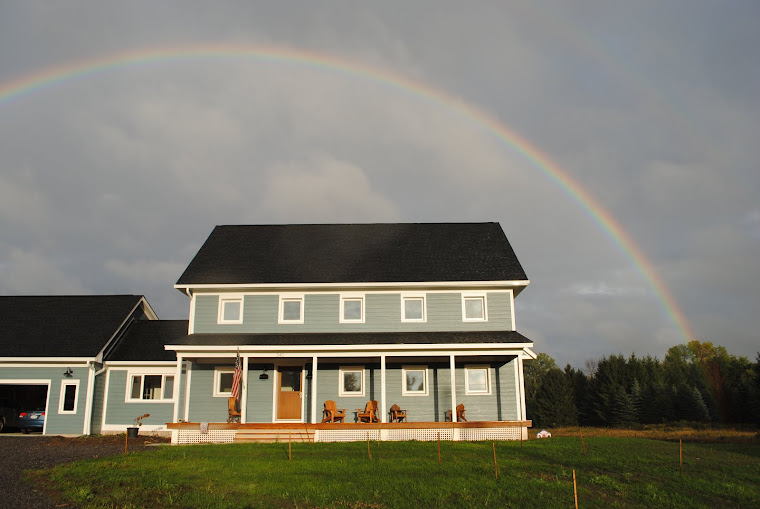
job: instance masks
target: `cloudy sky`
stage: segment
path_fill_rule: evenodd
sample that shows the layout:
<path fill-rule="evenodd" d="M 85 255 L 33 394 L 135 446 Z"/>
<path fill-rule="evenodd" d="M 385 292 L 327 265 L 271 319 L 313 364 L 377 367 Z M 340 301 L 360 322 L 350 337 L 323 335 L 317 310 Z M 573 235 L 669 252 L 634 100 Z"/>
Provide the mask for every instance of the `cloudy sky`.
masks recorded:
<path fill-rule="evenodd" d="M 517 300 L 517 328 L 558 361 L 582 367 L 585 360 L 615 353 L 663 356 L 668 347 L 685 341 L 685 328 L 698 339 L 724 345 L 731 353 L 753 357 L 760 348 L 760 123 L 760 4 L 755 1 L 602 1 L 396 2 L 49 2 L 0 0 L 0 294 L 144 293 L 162 318 L 187 318 L 188 300 L 171 286 L 215 225 L 256 223 L 500 221 L 532 282 Z M 531 143 L 554 174 L 523 155 L 517 136 Z M 584 204 L 556 179 L 563 174 L 591 199 Z M 609 229 L 618 223 L 632 244 L 618 244 Z M 687 327 L 673 319 L 681 311 Z M 613 222 L 594 220 L 607 213 Z"/>

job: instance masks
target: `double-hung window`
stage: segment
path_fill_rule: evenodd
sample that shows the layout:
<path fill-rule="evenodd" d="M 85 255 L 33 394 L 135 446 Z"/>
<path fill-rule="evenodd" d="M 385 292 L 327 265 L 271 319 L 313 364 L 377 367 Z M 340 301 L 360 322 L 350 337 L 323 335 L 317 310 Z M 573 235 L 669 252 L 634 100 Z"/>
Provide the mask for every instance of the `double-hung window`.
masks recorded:
<path fill-rule="evenodd" d="M 402 396 L 426 396 L 428 393 L 428 371 L 427 366 L 402 366 Z"/>
<path fill-rule="evenodd" d="M 340 323 L 364 323 L 365 314 L 364 313 L 364 296 L 342 296 L 340 304 Z"/>
<path fill-rule="evenodd" d="M 465 393 L 469 395 L 486 395 L 491 393 L 490 382 L 490 368 L 486 365 L 474 365 L 465 367 Z"/>
<path fill-rule="evenodd" d="M 487 302 L 485 294 L 471 295 L 466 294 L 462 296 L 462 317 L 463 321 L 475 322 L 476 321 L 487 321 Z"/>
<path fill-rule="evenodd" d="M 304 300 L 303 296 L 281 296 L 280 298 L 278 322 L 282 324 L 286 324 L 290 323 L 295 324 L 304 324 Z"/>
<path fill-rule="evenodd" d="M 339 396 L 343 397 L 358 396 L 364 396 L 364 368 L 360 366 L 341 366 L 339 372 Z"/>
<path fill-rule="evenodd" d="M 219 300 L 218 321 L 219 324 L 241 324 L 243 321 L 243 297 L 226 297 L 222 296 Z"/>
<path fill-rule="evenodd" d="M 427 317 L 426 316 L 425 297 L 421 295 L 417 295 L 413 296 L 402 296 L 402 308 L 401 310 L 402 322 L 425 322 Z"/>
<path fill-rule="evenodd" d="M 166 401 L 173 399 L 174 383 L 174 376 L 161 374 L 133 374 L 129 376 L 128 396 L 128 400 L 133 401 Z"/>

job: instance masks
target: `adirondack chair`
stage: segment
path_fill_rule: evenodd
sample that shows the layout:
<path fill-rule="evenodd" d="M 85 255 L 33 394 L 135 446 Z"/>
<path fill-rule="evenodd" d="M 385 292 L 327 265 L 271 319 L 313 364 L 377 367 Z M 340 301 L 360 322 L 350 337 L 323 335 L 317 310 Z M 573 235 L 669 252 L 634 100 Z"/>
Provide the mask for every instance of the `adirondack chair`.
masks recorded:
<path fill-rule="evenodd" d="M 338 421 L 343 423 L 345 418 L 345 409 L 337 409 L 335 401 L 331 400 L 326 400 L 324 404 L 323 415 L 322 423 L 328 422 L 333 423 Z"/>
<path fill-rule="evenodd" d="M 228 417 L 227 422 L 229 423 L 236 422 L 240 422 L 241 414 L 237 407 L 237 400 L 233 397 L 228 397 Z"/>
<path fill-rule="evenodd" d="M 378 402 L 375 400 L 371 400 L 366 404 L 364 411 L 361 411 L 361 409 L 357 409 L 357 415 L 360 422 L 378 422 Z"/>
<path fill-rule="evenodd" d="M 405 420 L 407 416 L 406 411 L 407 410 L 401 409 L 397 404 L 393 404 L 390 409 L 390 422 L 401 422 Z"/>
<path fill-rule="evenodd" d="M 456 416 L 458 422 L 467 422 L 467 419 L 465 417 L 465 408 L 464 404 L 460 404 L 456 406 Z M 452 421 L 451 410 L 447 410 L 445 413 L 445 420 Z"/>

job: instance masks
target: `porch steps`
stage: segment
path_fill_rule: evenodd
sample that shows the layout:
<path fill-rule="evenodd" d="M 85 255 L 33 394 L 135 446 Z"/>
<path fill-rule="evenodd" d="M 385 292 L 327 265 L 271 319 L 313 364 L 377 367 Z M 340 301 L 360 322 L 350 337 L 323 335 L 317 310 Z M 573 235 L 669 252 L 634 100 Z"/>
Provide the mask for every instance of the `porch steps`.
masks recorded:
<path fill-rule="evenodd" d="M 251 429 L 241 428 L 237 430 L 234 443 L 275 443 L 273 442 L 287 443 L 289 440 L 293 442 L 314 442 L 314 429 L 307 429 L 303 428 L 297 429 Z"/>

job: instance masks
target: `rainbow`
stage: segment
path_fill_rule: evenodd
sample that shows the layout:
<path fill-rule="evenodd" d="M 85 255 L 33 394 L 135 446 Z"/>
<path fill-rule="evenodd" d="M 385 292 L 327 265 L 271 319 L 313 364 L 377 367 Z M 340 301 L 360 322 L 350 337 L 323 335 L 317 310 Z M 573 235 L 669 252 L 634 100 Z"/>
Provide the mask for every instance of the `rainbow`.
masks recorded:
<path fill-rule="evenodd" d="M 386 69 L 381 69 L 357 62 L 325 54 L 287 47 L 214 45 L 205 44 L 201 46 L 186 46 L 121 52 L 43 69 L 0 84 L 0 107 L 13 100 L 77 79 L 116 68 L 188 59 L 219 58 L 247 58 L 262 62 L 287 63 L 374 81 L 387 87 L 448 110 L 466 121 L 480 126 L 501 144 L 520 155 L 574 200 L 595 224 L 600 227 L 616 246 L 634 265 L 653 290 L 665 313 L 687 341 L 695 337 L 682 311 L 654 267 L 617 220 L 573 178 L 529 141 L 499 121 L 496 117 L 457 97 Z"/>

